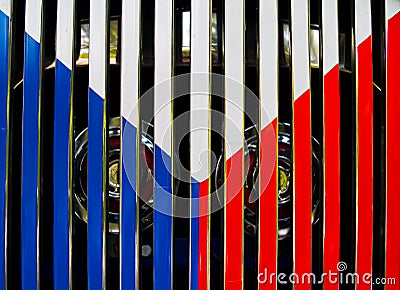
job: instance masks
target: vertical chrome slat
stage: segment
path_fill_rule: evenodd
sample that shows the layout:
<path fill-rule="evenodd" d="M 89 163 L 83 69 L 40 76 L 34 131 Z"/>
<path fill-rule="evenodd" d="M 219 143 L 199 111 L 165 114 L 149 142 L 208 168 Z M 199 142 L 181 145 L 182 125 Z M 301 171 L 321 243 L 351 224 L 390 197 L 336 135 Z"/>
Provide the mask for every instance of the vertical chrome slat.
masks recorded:
<path fill-rule="evenodd" d="M 324 192 L 323 196 L 324 216 L 323 220 L 324 224 L 323 241 L 323 267 L 325 273 L 331 272 L 338 273 L 337 266 L 340 260 L 340 172 L 340 96 L 339 71 L 338 1 L 336 0 L 322 0 L 322 45 L 323 91 L 323 151 Z M 325 283 L 325 289 L 339 289 L 338 283 Z"/>
<path fill-rule="evenodd" d="M 154 233 L 153 237 L 154 241 L 154 267 L 153 271 L 154 279 L 154 290 L 161 290 L 172 289 L 173 283 L 173 197 L 172 187 L 173 179 L 173 145 L 172 141 L 173 103 L 173 82 L 172 78 L 174 74 L 174 39 L 173 35 L 174 23 L 174 0 L 155 0 L 155 9 L 154 70 L 154 141 L 155 145 L 154 172 Z"/>
<path fill-rule="evenodd" d="M 107 135 L 108 130 L 107 125 L 107 83 L 109 55 L 108 48 L 108 0 L 90 0 L 90 44 L 89 67 L 89 89 L 88 124 L 88 253 L 88 289 L 93 290 L 106 289 L 106 240 L 108 232 L 107 225 L 107 216 L 106 199 L 108 194 L 107 181 Z"/>
<path fill-rule="evenodd" d="M 373 95 L 372 72 L 372 48 L 371 25 L 371 5 L 369 0 L 355 0 L 355 46 L 356 52 L 355 65 L 356 89 L 356 155 L 356 236 L 355 269 L 356 273 L 372 273 L 372 248 L 373 226 Z M 356 285 L 356 289 L 370 289 L 371 285 L 364 283 Z"/>
<path fill-rule="evenodd" d="M 141 0 L 123 0 L 122 5 L 121 52 L 121 153 L 120 165 L 121 183 L 120 209 L 121 213 L 120 226 L 120 289 L 139 289 L 139 200 L 138 196 L 139 188 L 140 157 L 141 139 L 140 112 L 139 99 L 140 95 L 141 37 Z"/>
<path fill-rule="evenodd" d="M 9 116 L 10 96 L 11 74 L 11 50 L 13 46 L 11 32 L 12 0 L 2 0 L 0 3 L 0 25 L 3 29 L 0 35 L 0 187 L 1 185 L 0 194 L 0 265 L 0 288 L 7 289 L 7 277 L 6 273 L 7 265 L 7 221 L 8 187 L 8 179 L 9 159 L 8 155 L 9 149 L 9 138 L 10 134 L 9 129 Z"/>
<path fill-rule="evenodd" d="M 266 269 L 270 273 L 277 273 L 277 260 L 278 254 L 277 250 L 278 212 L 278 201 L 277 197 L 278 187 L 277 162 L 278 116 L 278 90 L 279 60 L 278 43 L 279 39 L 278 32 L 278 0 L 259 1 L 259 97 L 260 101 L 259 116 L 259 156 L 260 160 L 259 171 L 259 194 L 258 233 L 258 271 L 260 281 L 265 281 L 269 277 L 264 277 Z M 258 289 L 277 289 L 277 282 L 275 278 L 275 281 L 268 281 L 268 283 L 258 283 Z"/>
<path fill-rule="evenodd" d="M 293 243 L 294 247 L 293 252 L 293 263 L 294 273 L 300 276 L 311 271 L 311 245 L 312 203 L 312 158 L 311 135 L 311 107 L 310 84 L 309 47 L 309 4 L 308 0 L 291 0 L 291 22 L 292 44 L 292 86 L 293 108 L 293 179 L 294 186 L 293 193 Z M 311 283 L 301 283 L 294 285 L 294 289 L 311 289 Z"/>
<path fill-rule="evenodd" d="M 398 166 L 400 163 L 400 156 L 397 149 L 400 139 L 398 132 L 398 128 L 400 112 L 400 93 L 398 68 L 400 67 L 400 0 L 385 0 L 386 8 L 386 98 L 386 162 L 387 166 L 386 171 L 386 279 L 395 277 L 400 278 L 400 236 L 398 222 L 400 219 L 400 213 L 398 206 L 400 203 L 400 197 L 398 193 Z M 396 279 L 396 284 L 386 285 L 387 290 L 399 289 L 399 283 Z"/>
<path fill-rule="evenodd" d="M 189 265 L 190 269 L 190 289 L 209 289 L 210 232 L 209 205 L 209 193 L 210 185 L 209 181 L 210 171 L 210 150 L 211 146 L 210 142 L 211 112 L 210 86 L 211 60 L 211 12 L 212 4 L 210 0 L 204 1 L 191 0 L 191 39 L 190 43 L 191 47 L 191 64 L 190 87 L 191 92 L 190 105 L 190 157 L 191 179 L 190 226 L 190 248 L 189 257 L 190 261 Z"/>
<path fill-rule="evenodd" d="M 225 172 L 225 184 L 224 188 L 225 192 L 224 231 L 224 289 L 243 289 L 244 262 L 244 231 L 244 199 L 243 195 L 244 175 L 244 73 L 244 68 L 245 64 L 244 53 L 244 0 L 225 0 L 225 17 L 224 30 L 225 42 L 224 60 L 225 72 L 225 142 L 224 156 Z"/>
<path fill-rule="evenodd" d="M 42 70 L 41 47 L 42 26 L 41 22 L 42 16 L 42 0 L 27 0 L 25 12 L 25 42 L 24 65 L 23 102 L 22 157 L 22 164 L 21 223 L 22 289 L 39 289 L 40 285 L 39 278 L 39 236 L 40 196 L 41 188 L 40 183 L 41 179 L 40 174 L 40 130 L 41 74 Z"/>
<path fill-rule="evenodd" d="M 73 135 L 70 130 L 71 122 L 71 114 L 73 114 L 73 86 L 72 78 L 74 66 L 74 18 L 75 0 L 58 0 L 57 20 L 56 61 L 54 108 L 54 123 L 53 194 L 54 213 L 53 234 L 53 255 L 54 289 L 72 289 L 71 259 L 72 255 L 72 233 L 71 229 L 72 217 L 72 196 L 73 192 L 71 171 L 73 166 L 71 157 L 74 153 L 72 151 Z"/>

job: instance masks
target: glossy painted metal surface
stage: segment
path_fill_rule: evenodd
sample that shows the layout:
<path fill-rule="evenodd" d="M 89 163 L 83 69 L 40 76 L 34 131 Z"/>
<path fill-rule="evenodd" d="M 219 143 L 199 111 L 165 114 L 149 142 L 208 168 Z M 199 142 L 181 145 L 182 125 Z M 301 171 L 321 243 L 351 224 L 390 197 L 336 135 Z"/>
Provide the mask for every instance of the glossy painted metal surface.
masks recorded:
<path fill-rule="evenodd" d="M 141 22 L 141 0 L 133 0 L 135 1 L 124 0 L 122 10 L 122 27 L 121 34 L 122 38 L 121 59 L 121 118 L 122 122 L 121 141 L 120 178 L 121 182 L 120 211 L 120 231 L 121 235 L 120 242 L 120 289 L 139 289 L 139 198 L 138 194 L 139 188 L 139 168 L 141 136 L 140 131 L 140 112 L 139 101 L 140 90 Z"/>
<path fill-rule="evenodd" d="M 54 143 L 53 192 L 54 214 L 53 237 L 53 255 L 54 289 L 71 289 L 72 285 L 72 194 L 73 190 L 72 177 L 73 158 L 74 154 L 73 149 L 73 131 L 71 131 L 72 126 L 73 106 L 73 77 L 72 77 L 74 66 L 74 18 L 75 1 L 61 0 L 58 3 L 57 21 L 56 62 L 54 105 Z"/>
<path fill-rule="evenodd" d="M 294 184 L 293 213 L 293 242 L 294 246 L 293 253 L 293 272 L 300 276 L 311 271 L 311 256 L 312 194 L 312 155 L 311 132 L 311 107 L 310 84 L 309 49 L 308 43 L 309 35 L 309 5 L 308 0 L 291 0 L 291 7 L 292 54 L 292 85 L 293 107 L 293 180 Z M 310 283 L 294 284 L 294 289 L 311 289 Z"/>
<path fill-rule="evenodd" d="M 323 268 L 325 273 L 331 272 L 338 273 L 337 266 L 340 260 L 340 99 L 339 66 L 338 5 L 338 0 L 322 0 L 322 65 L 324 77 L 323 78 L 323 129 L 324 135 L 323 139 L 324 179 L 324 199 L 323 204 L 324 208 L 323 254 Z M 325 289 L 339 289 L 339 283 L 325 283 Z"/>
<path fill-rule="evenodd" d="M 260 158 L 259 177 L 259 189 L 260 195 L 259 199 L 258 228 L 258 273 L 264 273 L 265 269 L 270 273 L 277 273 L 277 266 L 278 246 L 277 248 L 278 214 L 277 210 L 278 204 L 277 196 L 278 188 L 277 164 L 278 116 L 278 90 L 279 60 L 278 43 L 279 39 L 278 32 L 278 1 L 274 0 L 260 1 L 259 28 L 259 70 L 260 74 L 259 78 L 260 102 L 259 120 L 260 128 L 259 154 Z M 276 278 L 274 282 L 259 283 L 258 289 L 277 289 L 277 283 Z M 260 277 L 260 280 L 264 280 L 268 277 Z"/>
<path fill-rule="evenodd" d="M 211 98 L 210 94 L 211 76 L 211 29 L 212 25 L 211 14 L 211 1 L 199 1 L 193 0 L 191 4 L 191 64 L 190 87 L 191 92 L 190 103 L 191 108 L 190 113 L 190 155 L 191 181 L 190 224 L 190 251 L 189 255 L 190 265 L 189 279 L 190 283 L 189 288 L 194 290 L 199 289 L 209 289 L 210 269 L 210 216 L 209 214 L 210 202 L 209 196 L 210 188 L 209 178 L 210 174 L 210 158 Z"/>
<path fill-rule="evenodd" d="M 41 54 L 41 34 L 42 26 L 41 22 L 42 10 L 42 0 L 26 0 L 25 27 L 24 81 L 23 86 L 23 101 L 22 162 L 22 172 L 21 233 L 22 277 L 22 289 L 38 289 L 40 284 L 39 279 L 39 236 L 40 196 L 41 189 L 40 182 L 40 148 L 41 86 L 42 65 Z"/>
<path fill-rule="evenodd" d="M 154 138 L 155 146 L 154 169 L 154 224 L 153 228 L 154 266 L 153 270 L 155 290 L 163 290 L 172 289 L 173 283 L 173 201 L 172 195 L 173 171 L 173 162 L 172 158 L 173 154 L 172 130 L 173 110 L 173 82 L 172 78 L 174 74 L 174 43 L 173 39 L 174 23 L 174 1 L 156 0 L 155 3 L 154 76 Z"/>
<path fill-rule="evenodd" d="M 360 274 L 368 273 L 372 273 L 372 241 L 373 219 L 373 95 L 372 72 L 372 48 L 371 25 L 371 10 L 370 1 L 366 0 L 355 0 L 355 33 L 356 55 L 356 102 L 357 106 L 356 111 L 356 143 L 357 141 L 356 172 L 356 200 L 357 204 L 356 209 L 356 272 Z M 361 283 L 355 287 L 358 289 L 370 289 L 372 286 L 365 283 Z"/>
<path fill-rule="evenodd" d="M 9 117 L 11 69 L 11 60 L 12 36 L 10 32 L 11 27 L 12 7 L 12 0 L 4 0 L 0 2 L 0 25 L 3 29 L 0 34 L 0 262 L 0 288 L 6 289 L 7 287 L 6 269 L 7 265 L 7 256 L 6 252 L 7 248 L 7 215 L 8 211 L 7 207 L 8 201 L 8 181 L 9 159 L 9 138 L 10 134 Z"/>
<path fill-rule="evenodd" d="M 225 73 L 225 145 L 224 155 L 225 171 L 225 180 L 224 187 L 225 193 L 224 202 L 225 206 L 224 217 L 224 278 L 224 289 L 228 290 L 237 289 L 243 289 L 243 279 L 244 271 L 243 267 L 244 256 L 243 252 L 244 241 L 243 237 L 244 221 L 244 199 L 243 195 L 244 175 L 244 75 L 244 0 L 227 0 L 225 3 L 225 29 L 224 33 L 225 39 L 224 63 Z"/>
<path fill-rule="evenodd" d="M 396 285 L 386 285 L 387 290 L 399 289 L 400 273 L 400 236 L 398 222 L 400 219 L 400 212 L 398 208 L 400 201 L 398 182 L 398 165 L 400 161 L 400 156 L 397 149 L 400 139 L 398 130 L 400 111 L 400 91 L 399 82 L 400 80 L 398 70 L 400 66 L 400 1 L 396 0 L 386 0 L 386 74 L 387 78 L 386 83 L 386 150 L 386 210 L 386 278 L 396 278 Z"/>
<path fill-rule="evenodd" d="M 245 71 L 254 69 L 245 57 L 245 44 L 251 24 L 245 21 L 245 0 L 225 0 L 216 28 L 223 30 L 219 58 L 223 60 L 225 109 L 224 124 L 224 193 L 223 236 L 217 233 L 216 244 L 223 243 L 222 253 L 213 253 L 223 266 L 220 276 L 223 289 L 245 289 L 245 269 L 248 252 L 252 263 L 258 258 L 258 274 L 267 269 L 269 274 L 278 272 L 278 137 L 279 37 L 278 0 L 259 0 L 258 35 L 254 42 L 258 51 L 258 85 L 260 96 L 258 127 L 259 160 L 259 201 L 254 224 L 254 248 L 244 249 L 245 233 L 244 229 L 245 139 Z M 323 117 L 323 219 L 323 272 L 338 272 L 337 266 L 340 259 L 340 231 L 347 215 L 355 214 L 355 238 L 355 251 L 350 249 L 350 256 L 355 258 L 355 272 L 361 275 L 373 272 L 374 181 L 373 130 L 374 110 L 373 105 L 371 0 L 354 0 L 355 15 L 353 56 L 355 61 L 354 82 L 356 97 L 356 135 L 355 170 L 356 189 L 353 211 L 349 213 L 340 213 L 341 153 L 341 101 L 339 79 L 339 45 L 338 0 L 322 0 L 319 54 L 322 67 Z M 211 93 L 213 5 L 211 0 L 191 0 L 190 61 L 190 172 L 191 176 L 190 234 L 184 238 L 184 243 L 189 243 L 189 250 L 175 255 L 183 259 L 188 271 L 190 289 L 210 289 L 210 274 L 212 270 L 210 177 L 211 170 Z M 175 48 L 180 30 L 175 28 L 175 16 L 182 12 L 174 0 L 155 0 L 154 45 L 154 200 L 153 232 L 152 259 L 145 267 L 153 271 L 154 290 L 177 289 L 175 269 L 181 270 L 174 260 L 174 198 L 175 191 L 174 158 L 176 151 L 173 133 Z M 142 25 L 145 15 L 141 15 L 143 0 L 122 0 L 121 31 L 121 127 L 119 256 L 120 289 L 140 288 L 140 239 L 139 177 L 142 140 L 142 122 L 139 101 L 142 80 Z M 107 249 L 108 226 L 108 135 L 109 31 L 109 0 L 90 0 L 90 38 L 88 110 L 88 245 L 88 289 L 101 290 L 115 287 L 107 284 L 107 260 L 111 259 Z M 74 148 L 73 101 L 75 58 L 75 31 L 80 28 L 74 0 L 58 0 L 54 106 L 53 167 L 53 274 L 54 289 L 72 289 L 72 208 Z M 289 28 L 286 32 L 289 60 L 291 77 L 292 133 L 288 147 L 292 150 L 293 212 L 290 238 L 293 242 L 293 255 L 285 258 L 293 260 L 293 271 L 300 276 L 312 273 L 313 165 L 309 46 L 310 26 L 309 0 L 290 0 Z M 39 230 L 43 164 L 41 137 L 41 119 L 43 63 L 44 0 L 26 0 L 23 88 L 22 168 L 21 239 L 21 271 L 22 289 L 40 289 L 41 268 L 39 250 L 44 244 Z M 398 68 L 400 64 L 400 0 L 385 0 L 386 6 L 386 165 L 386 251 L 385 264 L 386 278 L 400 279 L 399 191 L 396 178 L 400 161 L 398 129 L 400 110 Z M 7 287 L 7 201 L 10 91 L 11 87 L 11 34 L 12 0 L 0 0 L 0 63 L 0 262 L 0 289 Z M 271 281 L 258 285 L 258 289 L 278 289 L 277 280 Z M 292 286 L 296 290 L 311 289 L 311 283 L 298 283 Z M 339 289 L 339 283 L 324 283 L 326 290 Z M 373 287 L 361 281 L 355 289 L 369 289 Z M 385 285 L 388 290 L 400 289 L 398 285 Z"/>
<path fill-rule="evenodd" d="M 90 3 L 90 27 L 96 27 L 90 31 L 89 79 L 88 120 L 88 220 L 88 246 L 87 250 L 88 256 L 88 290 L 95 290 L 106 289 L 106 239 L 108 232 L 106 216 L 107 210 L 107 171 L 108 167 L 107 160 L 107 91 L 108 69 L 108 39 L 109 41 L 108 22 L 109 18 L 108 11 L 108 0 L 92 0 Z"/>

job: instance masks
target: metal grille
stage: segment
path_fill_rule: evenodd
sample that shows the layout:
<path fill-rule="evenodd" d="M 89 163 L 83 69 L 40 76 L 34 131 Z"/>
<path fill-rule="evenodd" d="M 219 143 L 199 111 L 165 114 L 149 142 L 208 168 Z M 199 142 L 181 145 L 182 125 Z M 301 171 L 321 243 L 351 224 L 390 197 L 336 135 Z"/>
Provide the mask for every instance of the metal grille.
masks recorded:
<path fill-rule="evenodd" d="M 400 289 L 399 192 L 396 181 L 400 155 L 397 151 L 400 108 L 397 69 L 400 65 L 400 0 L 148 0 L 57 0 L 0 0 L 0 211 L 0 289 L 227 289 L 388 289 Z"/>

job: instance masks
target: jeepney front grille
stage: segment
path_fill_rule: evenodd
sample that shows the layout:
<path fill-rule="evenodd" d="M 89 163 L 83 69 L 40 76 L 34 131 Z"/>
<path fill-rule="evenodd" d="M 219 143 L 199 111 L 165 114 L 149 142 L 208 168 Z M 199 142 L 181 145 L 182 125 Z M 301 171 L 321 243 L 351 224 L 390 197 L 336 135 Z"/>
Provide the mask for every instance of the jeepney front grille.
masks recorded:
<path fill-rule="evenodd" d="M 0 106 L 0 289 L 221 289 L 352 288 L 397 289 L 400 282 L 400 236 L 397 229 L 399 196 L 396 179 L 399 164 L 397 123 L 400 110 L 397 68 L 400 64 L 400 0 L 274 0 L 259 1 L 237 0 L 120 0 L 116 1 L 102 0 L 0 0 Z M 358 276 L 358 281 L 348 281 L 346 274 Z"/>

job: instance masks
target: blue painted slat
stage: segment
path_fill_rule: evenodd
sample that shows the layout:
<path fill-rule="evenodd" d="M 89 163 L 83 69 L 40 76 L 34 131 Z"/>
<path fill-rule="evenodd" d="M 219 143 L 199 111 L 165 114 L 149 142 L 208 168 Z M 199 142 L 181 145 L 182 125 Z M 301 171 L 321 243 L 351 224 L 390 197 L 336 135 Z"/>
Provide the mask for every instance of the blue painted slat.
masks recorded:
<path fill-rule="evenodd" d="M 33 39 L 29 34 L 25 33 L 25 48 L 24 71 L 23 98 L 23 117 L 22 140 L 22 194 L 21 209 L 22 213 L 21 220 L 22 276 L 22 290 L 37 289 L 38 284 L 37 277 L 38 270 L 37 263 L 38 246 L 37 239 L 38 213 L 38 163 L 38 142 L 39 138 L 38 131 L 39 104 L 40 68 L 40 44 Z"/>
<path fill-rule="evenodd" d="M 154 144 L 154 199 L 153 234 L 154 246 L 153 259 L 154 267 L 153 271 L 154 275 L 154 290 L 172 290 L 172 271 L 173 267 L 172 262 L 173 248 L 172 225 L 172 170 L 171 161 L 173 149 L 173 138 L 172 129 L 170 126 L 173 115 L 173 84 L 171 78 L 173 75 L 173 25 L 174 1 L 155 0 L 154 67 Z"/>
<path fill-rule="evenodd" d="M 7 109 L 8 103 L 7 99 L 8 89 L 8 71 L 9 29 L 9 18 L 7 15 L 0 11 L 0 27 L 4 27 L 0 32 L 0 261 L 4 261 L 5 261 L 5 228 L 6 188 L 6 183 L 7 143 Z M 3 262 L 0 262 L 0 290 L 5 286 L 5 267 Z"/>
<path fill-rule="evenodd" d="M 154 169 L 155 175 L 154 198 L 154 280 L 154 290 L 163 290 L 171 288 L 172 280 L 171 274 L 172 272 L 172 207 L 171 161 L 171 157 L 169 156 L 156 145 L 155 146 L 155 158 Z"/>
<path fill-rule="evenodd" d="M 103 164 L 102 160 L 103 140 L 103 120 L 104 100 L 90 88 L 89 91 L 88 130 L 88 290 L 102 290 L 102 256 L 103 252 L 102 231 L 102 210 L 103 212 L 102 203 L 102 170 Z"/>
<path fill-rule="evenodd" d="M 70 85 L 71 71 L 61 62 L 57 59 L 56 63 L 54 113 L 54 158 L 53 191 L 54 207 L 53 211 L 54 215 L 53 238 L 54 280 L 54 287 L 58 290 L 68 290 L 69 286 L 69 193 L 69 129 L 70 107 Z"/>
<path fill-rule="evenodd" d="M 133 289 L 136 284 L 135 266 L 136 254 L 135 250 L 136 232 L 136 181 L 137 183 L 136 176 L 136 154 L 137 146 L 136 148 L 137 129 L 124 118 L 122 118 L 122 126 L 123 130 L 122 135 L 122 169 L 121 192 L 121 241 L 121 289 Z"/>
<path fill-rule="evenodd" d="M 200 183 L 193 178 L 192 177 L 191 186 L 191 194 L 192 192 L 191 201 L 191 220 L 190 239 L 191 243 L 190 247 L 191 255 L 191 272 L 190 289 L 193 290 L 199 289 L 199 217 L 198 219 L 199 211 L 200 184 Z"/>

